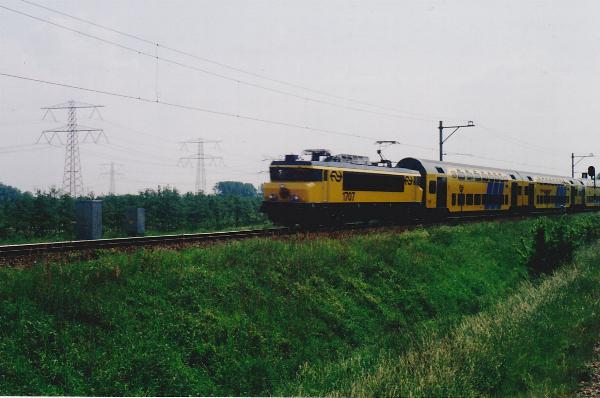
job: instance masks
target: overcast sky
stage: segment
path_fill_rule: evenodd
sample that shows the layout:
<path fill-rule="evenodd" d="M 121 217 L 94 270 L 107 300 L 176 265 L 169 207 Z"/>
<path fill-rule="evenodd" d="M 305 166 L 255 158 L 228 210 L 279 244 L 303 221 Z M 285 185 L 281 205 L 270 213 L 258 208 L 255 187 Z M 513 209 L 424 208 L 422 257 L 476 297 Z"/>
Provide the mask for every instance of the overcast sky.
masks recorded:
<path fill-rule="evenodd" d="M 109 141 L 80 145 L 84 187 L 98 194 L 109 190 L 106 162 L 119 162 L 118 194 L 169 184 L 183 191 L 194 190 L 194 168 L 177 167 L 178 158 L 191 155 L 193 147 L 182 147 L 179 142 L 199 137 L 222 142 L 206 146 L 206 153 L 222 157 L 222 162 L 207 163 L 208 188 L 221 179 L 256 183 L 266 182 L 269 159 L 309 148 L 327 148 L 334 152 L 376 156 L 375 139 L 396 140 L 404 144 L 387 148 L 385 154 L 394 161 L 407 156 L 437 159 L 438 119 L 450 123 L 474 121 L 477 127 L 461 130 L 445 145 L 446 160 L 564 175 L 570 174 L 570 154 L 600 153 L 596 131 L 600 86 L 600 3 L 596 1 L 306 1 L 267 1 L 33 0 L 38 4 L 154 42 L 159 47 L 50 12 L 19 0 L 0 0 L 2 6 L 125 46 L 130 50 L 75 33 L 0 7 L 0 72 L 116 93 L 220 112 L 234 116 L 215 114 L 36 83 L 0 76 L 0 182 L 28 190 L 61 186 L 65 147 L 33 146 L 43 130 L 66 124 L 66 112 L 54 112 L 58 122 L 43 117 L 42 107 L 72 100 L 102 105 L 102 120 L 84 110 L 78 114 L 80 124 L 103 128 Z M 165 46 L 190 53 L 194 58 L 167 50 Z M 250 119 L 262 119 L 283 124 L 266 123 Z M 143 54 L 158 55 L 159 61 Z M 584 159 L 581 169 L 591 163 Z"/>

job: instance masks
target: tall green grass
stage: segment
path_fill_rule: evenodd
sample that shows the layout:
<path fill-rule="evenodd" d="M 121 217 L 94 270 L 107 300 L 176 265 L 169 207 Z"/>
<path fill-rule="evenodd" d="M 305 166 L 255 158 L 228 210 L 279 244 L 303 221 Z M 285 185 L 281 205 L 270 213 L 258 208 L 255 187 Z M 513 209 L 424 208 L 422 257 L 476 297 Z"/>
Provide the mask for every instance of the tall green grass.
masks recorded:
<path fill-rule="evenodd" d="M 564 396 L 572 394 L 584 373 L 583 364 L 593 353 L 592 348 L 599 338 L 600 324 L 600 243 L 582 251 L 572 266 L 565 267 L 538 284 L 524 283 L 515 294 L 483 313 L 467 318 L 447 336 L 440 338 L 435 332 L 425 336 L 418 347 L 399 357 L 383 357 L 375 367 L 345 390 L 338 391 L 335 395 L 370 396 L 472 397 L 487 396 Z"/>
<path fill-rule="evenodd" d="M 213 395 L 324 394 L 331 391 L 358 391 L 359 382 L 386 357 L 397 358 L 413 351 L 428 333 L 446 337 L 465 317 L 484 311 L 510 296 L 530 277 L 528 259 L 542 247 L 535 245 L 531 231 L 537 221 L 500 222 L 422 229 L 402 234 L 386 233 L 328 238 L 281 240 L 260 239 L 179 251 L 161 250 L 121 254 L 104 254 L 95 260 L 82 263 L 37 266 L 30 269 L 0 269 L 0 394 L 135 395 Z M 595 217 L 586 215 L 566 218 L 560 222 L 569 226 Z"/>

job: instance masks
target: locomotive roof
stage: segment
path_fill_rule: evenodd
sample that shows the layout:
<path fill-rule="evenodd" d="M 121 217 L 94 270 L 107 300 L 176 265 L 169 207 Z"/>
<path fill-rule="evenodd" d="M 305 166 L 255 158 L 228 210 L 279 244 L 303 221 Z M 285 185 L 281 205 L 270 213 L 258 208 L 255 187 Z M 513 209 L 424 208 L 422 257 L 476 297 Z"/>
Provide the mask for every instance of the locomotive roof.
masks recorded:
<path fill-rule="evenodd" d="M 555 183 L 559 182 L 564 183 L 580 184 L 579 179 L 534 172 L 521 171 L 514 169 L 503 169 L 484 166 L 466 164 L 413 158 L 405 158 L 397 163 L 397 167 L 406 167 L 418 170 L 421 172 L 437 174 L 441 172 L 437 168 L 441 168 L 445 174 L 451 171 L 473 171 L 490 173 L 503 176 L 508 179 L 513 179 L 509 176 L 514 175 L 517 179 L 531 181 L 526 177 L 530 177 L 532 181 Z"/>
<path fill-rule="evenodd" d="M 298 160 L 296 161 L 272 161 L 271 166 L 307 166 L 330 167 L 367 170 L 372 171 L 377 171 L 402 174 L 408 174 L 420 176 L 419 172 L 412 169 L 401 168 L 397 167 L 391 167 L 367 165 L 358 164 L 346 162 L 316 161 L 308 161 Z"/>

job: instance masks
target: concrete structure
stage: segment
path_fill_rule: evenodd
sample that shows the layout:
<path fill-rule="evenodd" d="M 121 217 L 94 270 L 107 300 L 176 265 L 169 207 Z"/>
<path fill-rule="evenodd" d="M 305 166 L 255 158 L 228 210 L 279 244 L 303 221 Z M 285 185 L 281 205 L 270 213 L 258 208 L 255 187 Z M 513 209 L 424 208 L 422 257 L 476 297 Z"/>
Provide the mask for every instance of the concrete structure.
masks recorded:
<path fill-rule="evenodd" d="M 145 232 L 145 208 L 139 208 L 131 207 L 126 210 L 125 217 L 125 228 L 126 233 L 130 236 L 143 236 Z"/>
<path fill-rule="evenodd" d="M 75 234 L 77 240 L 90 240 L 102 238 L 103 231 L 102 224 L 102 201 L 98 200 L 80 200 L 75 203 L 75 211 L 76 223 Z"/>

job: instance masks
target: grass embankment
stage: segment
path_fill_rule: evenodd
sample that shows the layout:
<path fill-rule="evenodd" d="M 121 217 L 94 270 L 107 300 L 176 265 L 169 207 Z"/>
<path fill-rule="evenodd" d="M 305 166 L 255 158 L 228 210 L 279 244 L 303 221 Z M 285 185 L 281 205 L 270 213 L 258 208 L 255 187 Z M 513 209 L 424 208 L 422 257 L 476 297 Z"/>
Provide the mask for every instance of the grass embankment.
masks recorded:
<path fill-rule="evenodd" d="M 600 336 L 600 275 L 598 271 L 600 262 L 600 244 L 581 251 L 573 266 L 565 267 L 536 285 L 527 282 L 511 297 L 479 315 L 469 317 L 445 337 L 441 338 L 434 333 L 424 337 L 419 346 L 399 357 L 384 357 L 348 388 L 333 395 L 372 396 L 472 397 L 487 396 L 569 396 L 576 390 L 578 381 L 586 374 L 582 366 L 593 354 L 592 348 Z"/>
<path fill-rule="evenodd" d="M 414 231 L 402 234 L 380 233 L 369 236 L 350 236 L 340 239 L 317 239 L 289 241 L 255 240 L 180 251 L 141 251 L 132 255 L 108 254 L 86 263 L 44 266 L 26 270 L 0 269 L 0 394 L 137 395 L 251 395 L 308 393 L 322 395 L 332 391 L 366 393 L 375 387 L 385 391 L 401 391 L 397 379 L 370 370 L 400 366 L 397 359 L 424 353 L 438 341 L 461 341 L 459 333 L 465 316 L 505 308 L 494 304 L 520 292 L 529 277 L 527 265 L 531 258 L 541 259 L 537 246 L 555 247 L 555 237 L 576 237 L 582 226 L 599 225 L 597 216 L 568 217 L 568 228 L 554 229 L 534 245 L 532 237 L 525 246 L 522 239 L 531 236 L 533 221 L 485 223 Z M 564 291 L 577 288 L 584 294 L 594 285 L 565 284 Z M 588 340 L 568 342 L 582 352 Z M 526 346 L 513 352 L 529 352 Z"/>

